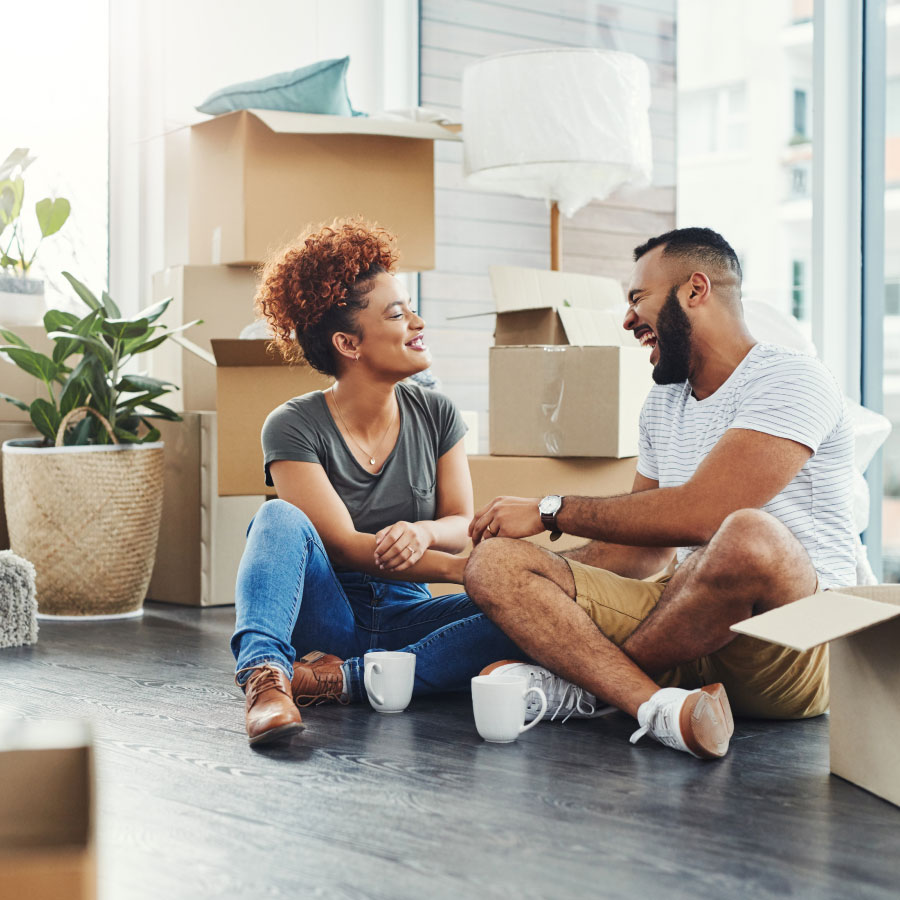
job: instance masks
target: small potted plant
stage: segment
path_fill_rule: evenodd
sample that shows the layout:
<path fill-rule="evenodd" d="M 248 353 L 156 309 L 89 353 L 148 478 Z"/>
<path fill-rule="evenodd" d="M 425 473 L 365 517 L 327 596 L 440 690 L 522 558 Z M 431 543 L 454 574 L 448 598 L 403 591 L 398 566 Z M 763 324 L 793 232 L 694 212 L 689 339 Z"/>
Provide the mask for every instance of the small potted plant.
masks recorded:
<path fill-rule="evenodd" d="M 65 276 L 88 311 L 84 316 L 53 309 L 44 314 L 44 327 L 55 346 L 50 357 L 34 350 L 10 330 L 0 328 L 0 353 L 45 384 L 47 395 L 28 404 L 0 393 L 1 398 L 28 412 L 42 438 L 4 442 L 2 449 L 4 498 L 11 548 L 35 565 L 39 615 L 68 618 L 140 616 L 152 571 L 161 516 L 163 481 L 163 447 L 152 419 L 181 420 L 159 400 L 176 386 L 129 370 L 129 362 L 195 322 L 171 330 L 157 323 L 172 299 L 163 300 L 127 319 L 105 291 L 100 299 L 68 272 Z"/>
<path fill-rule="evenodd" d="M 34 263 L 39 246 L 44 239 L 58 232 L 69 218 L 70 202 L 63 198 L 43 198 L 35 204 L 34 211 L 40 235 L 29 251 L 24 218 L 25 185 L 22 172 L 34 161 L 26 149 L 20 148 L 13 151 L 0 166 L 0 325 L 31 325 L 40 323 L 45 307 L 43 280 L 29 278 L 29 271 Z"/>

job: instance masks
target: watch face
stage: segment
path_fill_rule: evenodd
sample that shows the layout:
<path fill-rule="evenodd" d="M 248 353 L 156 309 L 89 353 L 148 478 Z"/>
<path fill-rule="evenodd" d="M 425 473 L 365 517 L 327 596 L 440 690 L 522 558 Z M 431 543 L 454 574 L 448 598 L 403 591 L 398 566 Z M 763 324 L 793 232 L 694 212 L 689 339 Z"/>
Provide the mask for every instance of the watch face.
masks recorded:
<path fill-rule="evenodd" d="M 539 504 L 539 513 L 542 515 L 552 516 L 558 512 L 561 505 L 561 497 L 557 495 L 550 495 L 543 498 Z"/>

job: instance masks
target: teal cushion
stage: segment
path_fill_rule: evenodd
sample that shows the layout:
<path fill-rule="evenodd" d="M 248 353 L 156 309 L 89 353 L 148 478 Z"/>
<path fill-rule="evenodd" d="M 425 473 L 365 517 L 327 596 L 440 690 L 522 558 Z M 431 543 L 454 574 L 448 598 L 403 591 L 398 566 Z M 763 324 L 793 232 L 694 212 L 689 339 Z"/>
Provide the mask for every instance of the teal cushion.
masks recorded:
<path fill-rule="evenodd" d="M 350 60 L 348 56 L 340 59 L 323 60 L 299 69 L 225 87 L 215 92 L 195 109 L 201 112 L 214 115 L 250 108 L 281 110 L 297 112 L 347 116 L 364 115 L 352 109 L 347 92 L 345 78 Z"/>

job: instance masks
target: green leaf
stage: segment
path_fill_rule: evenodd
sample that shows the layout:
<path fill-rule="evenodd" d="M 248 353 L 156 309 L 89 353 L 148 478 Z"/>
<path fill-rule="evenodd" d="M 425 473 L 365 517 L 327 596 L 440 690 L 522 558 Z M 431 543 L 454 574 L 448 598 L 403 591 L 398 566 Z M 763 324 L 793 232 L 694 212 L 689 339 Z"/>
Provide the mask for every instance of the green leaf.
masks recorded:
<path fill-rule="evenodd" d="M 113 396 L 106 375 L 106 371 L 99 360 L 91 358 L 88 366 L 87 382 L 91 391 L 91 405 L 109 419 L 113 411 Z"/>
<path fill-rule="evenodd" d="M 0 399 L 4 400 L 16 406 L 20 409 L 24 411 L 29 411 L 29 406 L 23 402 L 4 393 L 0 393 Z"/>
<path fill-rule="evenodd" d="M 71 313 L 56 309 L 51 309 L 46 312 L 43 318 L 44 327 L 47 332 L 73 328 L 79 322 L 79 318 Z"/>
<path fill-rule="evenodd" d="M 123 392 L 154 391 L 167 392 L 168 390 L 176 388 L 175 384 L 147 376 L 139 375 L 125 375 L 116 386 L 116 390 Z"/>
<path fill-rule="evenodd" d="M 30 416 L 33 423 L 40 432 L 51 441 L 55 441 L 61 418 L 60 414 L 54 405 L 41 397 L 32 402 L 30 409 Z"/>
<path fill-rule="evenodd" d="M 86 286 L 65 270 L 62 274 L 69 282 L 80 299 L 92 310 L 102 312 L 103 308 L 101 304 Z"/>
<path fill-rule="evenodd" d="M 29 157 L 29 148 L 15 148 L 0 166 L 0 178 L 7 178 L 17 167 L 22 172 L 34 161 L 35 157 Z"/>
<path fill-rule="evenodd" d="M 168 333 L 164 333 L 157 337 L 146 340 L 142 338 L 135 338 L 124 343 L 122 352 L 123 358 L 151 350 L 163 343 L 169 337 Z M 152 333 L 155 329 L 151 327 L 150 332 Z"/>
<path fill-rule="evenodd" d="M 87 358 L 81 360 L 69 376 L 59 396 L 59 406 L 61 415 L 65 415 L 75 407 L 85 405 L 91 393 L 89 379 L 91 360 Z"/>
<path fill-rule="evenodd" d="M 145 425 L 147 425 L 149 430 L 146 435 L 142 438 L 141 443 L 152 443 L 160 440 L 161 436 L 161 432 L 157 428 L 153 427 L 145 420 L 143 420 Z"/>
<path fill-rule="evenodd" d="M 167 407 L 152 401 L 149 401 L 140 405 L 153 411 L 153 414 L 147 414 L 146 418 L 161 418 L 170 421 L 183 421 L 180 415 Z"/>
<path fill-rule="evenodd" d="M 149 324 L 147 319 L 141 318 L 134 321 L 126 319 L 107 319 L 100 322 L 100 331 L 106 336 L 118 340 L 122 340 L 147 335 Z"/>
<path fill-rule="evenodd" d="M 119 308 L 106 291 L 101 291 L 101 301 L 109 316 L 116 318 L 121 318 L 121 312 Z"/>
<path fill-rule="evenodd" d="M 0 231 L 19 217 L 24 197 L 24 182 L 22 177 L 11 179 L 7 178 L 0 182 Z"/>
<path fill-rule="evenodd" d="M 150 323 L 154 322 L 162 316 L 169 305 L 170 305 L 174 298 L 170 297 L 158 302 L 146 308 L 138 313 L 133 319 L 142 318 L 146 318 Z"/>
<path fill-rule="evenodd" d="M 134 433 L 126 430 L 116 425 L 114 432 L 119 440 L 128 443 L 139 443 L 141 439 Z"/>
<path fill-rule="evenodd" d="M 91 335 L 79 335 L 72 332 L 58 331 L 49 333 L 48 337 L 53 340 L 61 339 L 73 342 L 82 348 L 82 352 L 86 353 L 91 352 L 102 361 L 106 369 L 111 369 L 113 365 L 113 357 L 110 348 L 101 340 Z"/>
<path fill-rule="evenodd" d="M 39 352 L 18 346 L 0 346 L 0 352 L 4 353 L 21 369 L 47 383 L 51 382 L 56 378 L 59 371 L 58 365 L 50 358 Z"/>
<path fill-rule="evenodd" d="M 101 425 L 92 415 L 88 415 L 76 424 L 74 428 L 68 428 L 64 440 L 64 445 L 84 445 L 89 444 L 94 425 Z"/>
<path fill-rule="evenodd" d="M 36 203 L 35 209 L 42 236 L 47 237 L 59 231 L 68 219 L 71 209 L 69 201 L 63 198 L 44 198 Z"/>
<path fill-rule="evenodd" d="M 22 339 L 10 331 L 4 329 L 0 329 L 0 335 L 7 343 L 27 349 L 30 349 L 29 345 Z"/>

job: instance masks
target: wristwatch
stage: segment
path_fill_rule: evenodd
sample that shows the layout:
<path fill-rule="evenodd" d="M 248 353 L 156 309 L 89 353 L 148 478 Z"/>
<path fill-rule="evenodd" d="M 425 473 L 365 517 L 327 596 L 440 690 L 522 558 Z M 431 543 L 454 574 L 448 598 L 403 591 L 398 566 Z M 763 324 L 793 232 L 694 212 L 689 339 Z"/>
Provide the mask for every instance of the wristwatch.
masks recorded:
<path fill-rule="evenodd" d="M 546 530 L 551 532 L 550 537 L 551 542 L 559 539 L 562 533 L 557 524 L 557 515 L 562 505 L 563 499 L 560 495 L 546 495 L 539 503 L 539 511 L 541 520 L 543 525 Z"/>

